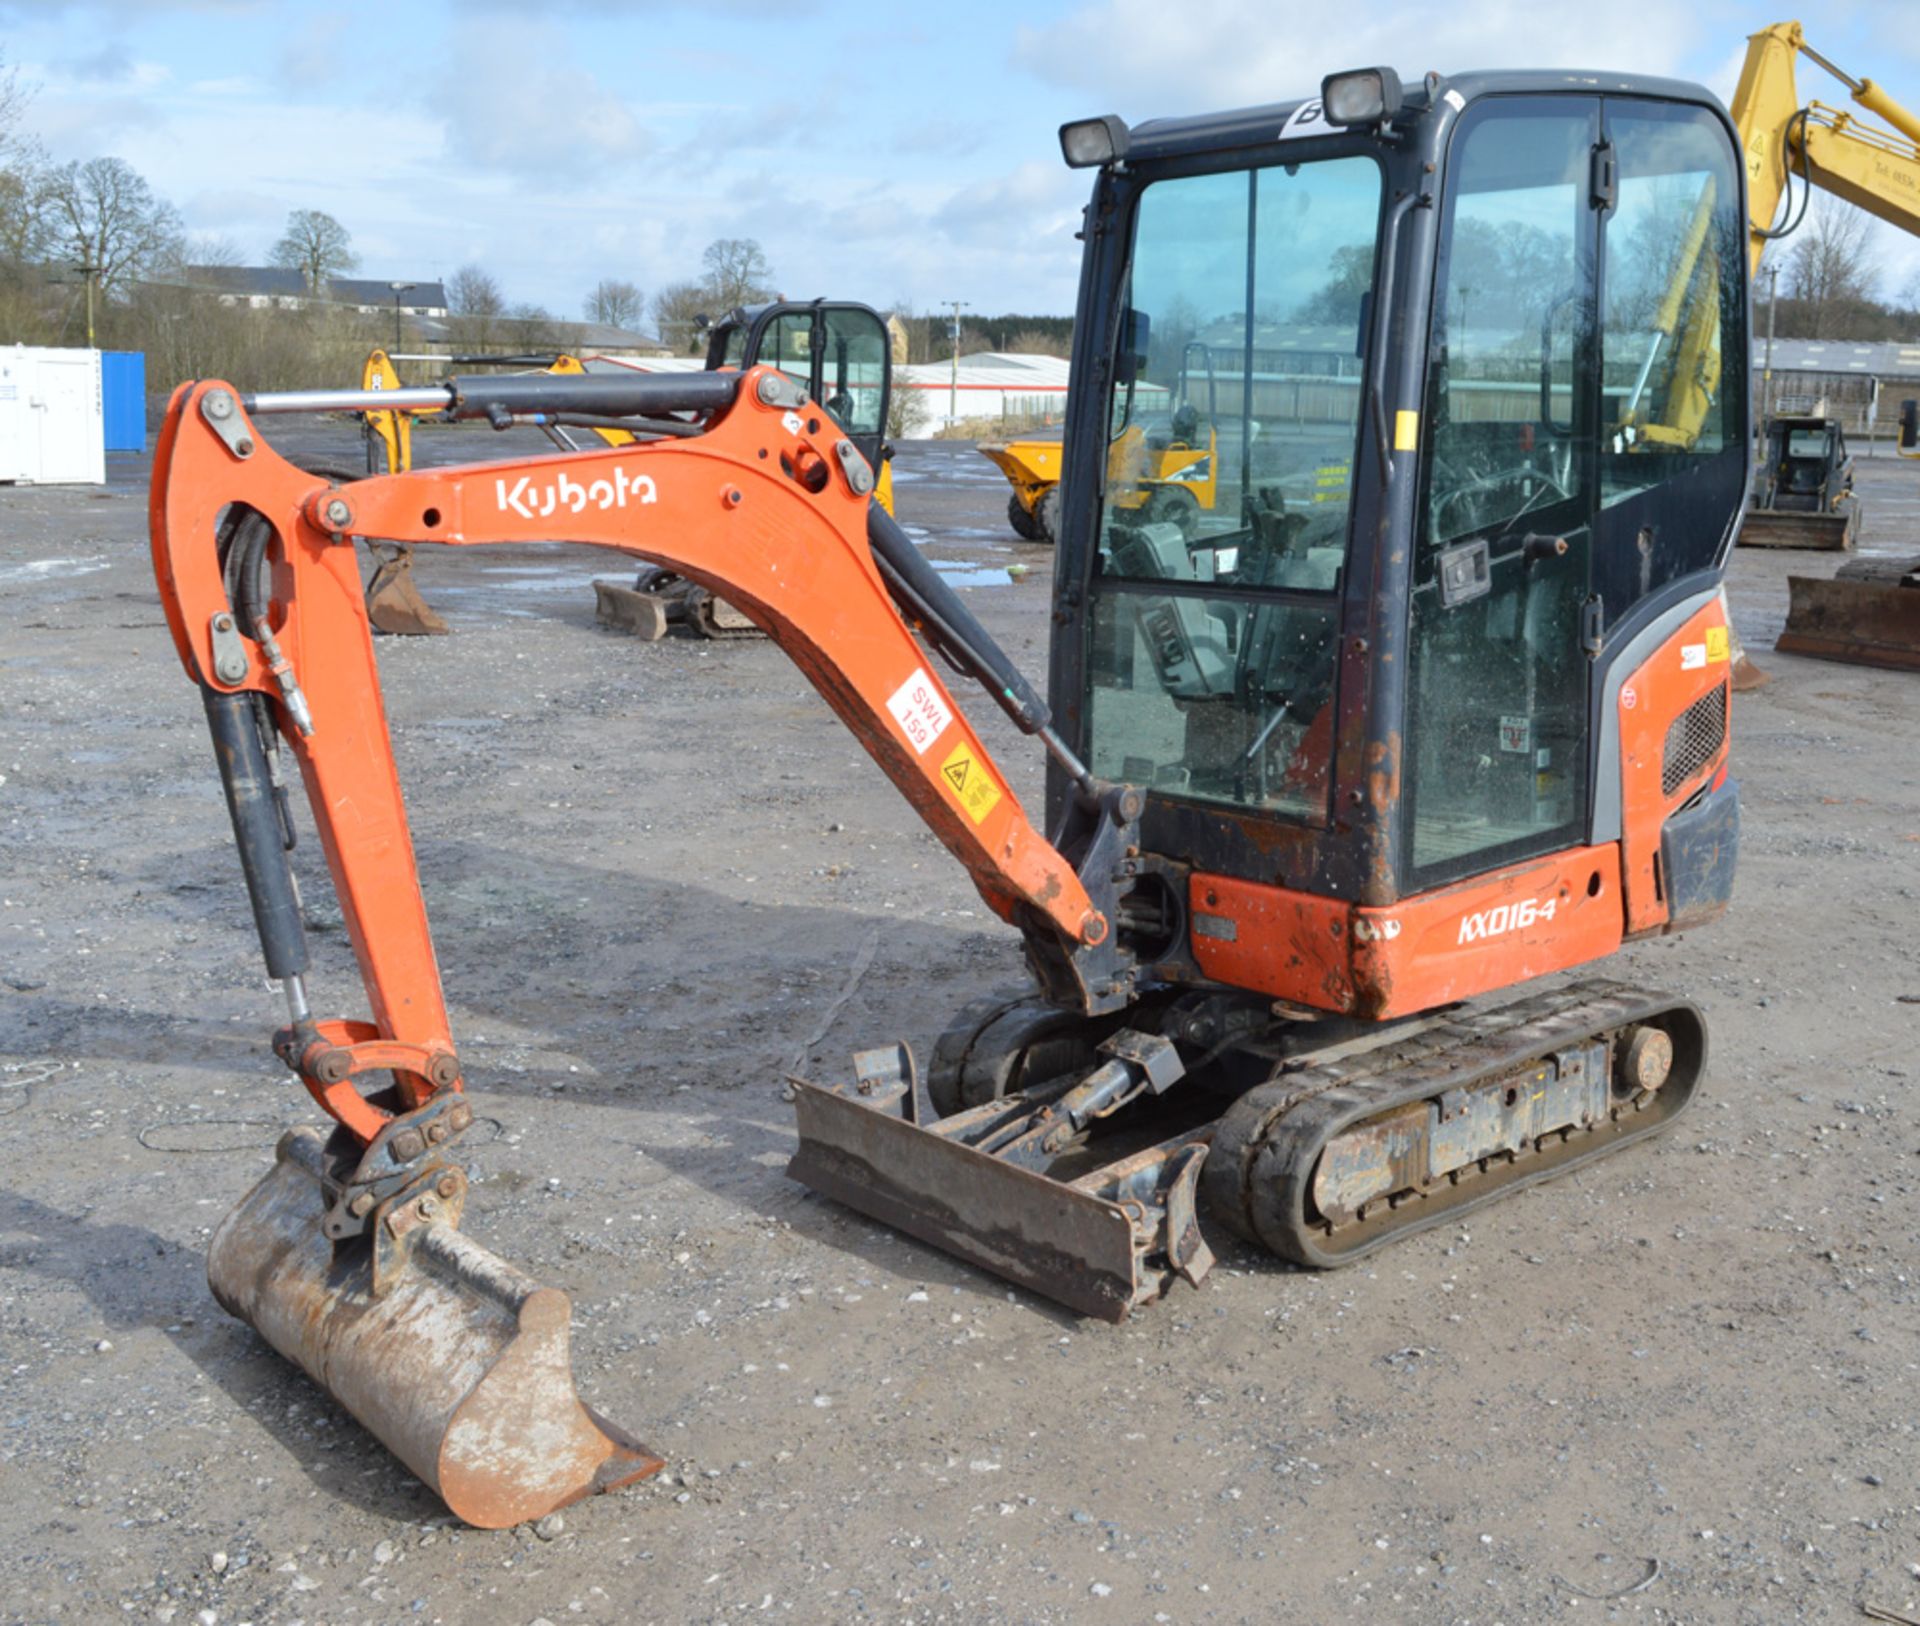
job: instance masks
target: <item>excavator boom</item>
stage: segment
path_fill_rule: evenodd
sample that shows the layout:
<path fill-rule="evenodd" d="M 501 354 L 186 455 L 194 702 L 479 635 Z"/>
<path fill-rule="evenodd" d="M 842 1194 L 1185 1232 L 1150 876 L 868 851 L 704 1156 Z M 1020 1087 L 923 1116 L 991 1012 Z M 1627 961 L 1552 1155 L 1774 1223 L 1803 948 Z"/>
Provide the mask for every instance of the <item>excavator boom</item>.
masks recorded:
<path fill-rule="evenodd" d="M 157 447 L 150 515 L 155 570 L 174 644 L 207 712 L 269 973 L 285 987 L 289 1020 L 273 1047 L 334 1121 L 332 1137 L 290 1132 L 272 1169 L 217 1231 L 208 1256 L 215 1296 L 332 1392 L 471 1523 L 508 1524 L 657 1469 L 659 1459 L 581 1406 L 572 1393 L 566 1296 L 534 1283 L 457 1232 L 467 1184 L 452 1149 L 471 1119 L 439 977 L 378 679 L 354 539 L 450 546 L 562 539 L 622 551 L 724 593 L 789 654 L 974 880 L 989 907 L 1024 930 L 1036 972 L 1066 1006 L 1110 1008 L 1128 988 L 1108 915 L 1136 795 L 1096 785 L 1053 735 L 1045 706 L 871 499 L 873 472 L 829 418 L 775 369 L 687 378 L 462 378 L 438 390 L 438 404 L 460 417 L 622 422 L 632 444 L 335 484 L 282 460 L 257 421 L 282 411 L 366 407 L 351 391 L 247 399 L 221 382 L 183 386 L 173 397 Z M 1015 722 L 1050 741 L 1087 793 L 1078 866 L 1036 830 L 903 616 L 902 605 L 941 652 L 986 679 Z M 366 991 L 364 1018 L 319 1021 L 308 1005 L 303 920 L 287 855 L 294 832 L 278 762 L 284 744 L 297 761 Z M 387 392 L 404 409 L 436 391 Z"/>

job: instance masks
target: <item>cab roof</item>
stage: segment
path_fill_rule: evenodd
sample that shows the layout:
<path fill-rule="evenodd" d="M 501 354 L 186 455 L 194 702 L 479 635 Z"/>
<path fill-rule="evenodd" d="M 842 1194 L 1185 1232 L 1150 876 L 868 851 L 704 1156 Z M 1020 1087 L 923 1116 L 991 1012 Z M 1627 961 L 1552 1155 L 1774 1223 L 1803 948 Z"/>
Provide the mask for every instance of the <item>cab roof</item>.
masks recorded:
<path fill-rule="evenodd" d="M 1432 113 L 1436 102 L 1455 111 L 1479 97 L 1554 94 L 1625 95 L 1705 105 L 1725 113 L 1719 99 L 1703 86 L 1687 81 L 1633 73 L 1535 69 L 1531 70 L 1477 71 L 1407 81 L 1404 106 L 1393 122 L 1404 127 Z M 1319 98 L 1311 97 L 1187 117 L 1153 119 L 1129 127 L 1128 163 L 1280 144 L 1282 133 Z M 1336 136 L 1347 132 L 1318 123 L 1310 128 L 1313 135 Z M 1306 136 L 1309 130 L 1296 128 L 1294 136 Z"/>

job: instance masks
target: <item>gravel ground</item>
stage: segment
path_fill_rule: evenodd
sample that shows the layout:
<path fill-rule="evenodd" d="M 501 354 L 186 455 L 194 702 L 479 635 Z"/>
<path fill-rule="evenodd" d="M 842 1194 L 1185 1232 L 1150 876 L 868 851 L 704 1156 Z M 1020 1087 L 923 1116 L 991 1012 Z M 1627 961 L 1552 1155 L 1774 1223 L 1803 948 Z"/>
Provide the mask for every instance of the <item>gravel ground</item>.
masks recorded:
<path fill-rule="evenodd" d="M 1788 570 L 1831 561 L 1740 553 L 1732 582 L 1739 629 L 1775 680 L 1735 708 L 1747 827 L 1735 913 L 1695 937 L 1629 950 L 1619 970 L 1698 999 L 1714 1024 L 1715 1060 L 1699 1106 L 1668 1136 L 1337 1276 L 1294 1273 L 1216 1233 L 1221 1269 L 1123 1328 L 1086 1323 L 807 1194 L 782 1175 L 793 1132 L 775 1083 L 794 1066 L 828 1077 L 851 1049 L 899 1036 L 925 1047 L 962 1001 L 1018 976 L 1018 946 L 785 659 L 767 643 L 642 645 L 593 625 L 590 555 L 537 548 L 422 556 L 418 577 L 457 635 L 378 646 L 449 997 L 481 1118 L 468 1231 L 573 1298 L 581 1393 L 670 1457 L 668 1475 L 530 1530 L 472 1533 L 205 1290 L 202 1254 L 213 1223 L 263 1171 L 278 1130 L 312 1114 L 264 1046 L 281 1008 L 264 983 L 201 716 L 164 635 L 143 543 L 145 465 L 121 458 L 106 490 L 0 489 L 0 1454 L 0 1620 L 237 1623 L 692 1621 L 1240 1622 L 1843 1621 L 1867 1602 L 1920 1617 L 1914 1086 L 1920 986 L 1911 943 L 1920 873 L 1917 679 L 1772 655 Z M 912 443 L 899 457 L 900 511 L 1029 671 L 1043 672 L 1051 560 L 1004 529 L 1005 485 L 966 447 Z M 312 841 L 297 856 L 316 922 L 315 1003 L 357 1015 L 359 989 Z M 1920 535 L 1920 464 L 1863 463 L 1870 547 L 1912 549 Z M 1018 795 L 1039 802 L 1039 755 L 970 700 Z M 475 439 L 423 434 L 425 457 L 469 455 Z"/>

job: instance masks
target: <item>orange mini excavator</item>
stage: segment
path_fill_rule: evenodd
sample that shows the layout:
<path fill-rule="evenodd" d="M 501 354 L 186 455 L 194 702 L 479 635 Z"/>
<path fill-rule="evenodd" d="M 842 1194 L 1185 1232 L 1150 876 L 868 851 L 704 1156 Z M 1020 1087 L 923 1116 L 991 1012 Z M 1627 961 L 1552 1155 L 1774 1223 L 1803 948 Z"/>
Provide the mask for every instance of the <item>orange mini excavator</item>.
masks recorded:
<path fill-rule="evenodd" d="M 646 559 L 726 598 L 792 658 L 1023 942 L 1031 986 L 960 1012 L 921 1077 L 904 1046 L 863 1051 L 838 1085 L 799 1084 L 798 1178 L 1087 1314 L 1117 1320 L 1211 1264 L 1198 1213 L 1298 1264 L 1329 1267 L 1653 1134 L 1687 1105 L 1706 1064 L 1704 1019 L 1686 1000 L 1604 979 L 1561 980 L 1509 1003 L 1476 1001 L 1720 914 L 1732 890 L 1738 794 L 1728 775 L 1729 635 L 1718 587 L 1748 482 L 1746 175 L 1726 112 L 1697 86 L 1625 76 L 1493 73 L 1402 83 L 1376 68 L 1332 76 L 1312 100 L 1135 127 L 1104 117 L 1062 129 L 1067 162 L 1090 170 L 1047 703 L 873 499 L 875 469 L 801 381 L 769 367 L 688 375 L 458 378 L 426 390 L 247 395 L 219 381 L 180 387 L 159 436 L 152 500 L 153 557 L 174 643 L 205 705 L 269 971 L 287 994 L 275 1050 L 328 1115 L 330 1134 L 299 1130 L 212 1239 L 208 1272 L 219 1300 L 315 1377 L 471 1522 L 503 1525 L 649 1471 L 657 1460 L 578 1403 L 568 1363 L 568 1303 L 462 1236 L 463 1063 L 447 1018 L 375 667 L 354 539 L 432 547 L 565 539 Z M 281 459 L 266 436 L 278 413 L 416 406 L 471 419 L 620 428 L 633 444 L 329 483 Z M 1160 523 L 1104 478 L 1106 446 L 1199 348 L 1216 386 L 1217 501 L 1190 526 Z M 292 874 L 281 752 L 298 762 L 366 988 L 364 1016 L 316 1019 Z M 1031 821 L 950 690 L 942 666 L 973 680 L 1050 755 L 1045 828 Z"/>

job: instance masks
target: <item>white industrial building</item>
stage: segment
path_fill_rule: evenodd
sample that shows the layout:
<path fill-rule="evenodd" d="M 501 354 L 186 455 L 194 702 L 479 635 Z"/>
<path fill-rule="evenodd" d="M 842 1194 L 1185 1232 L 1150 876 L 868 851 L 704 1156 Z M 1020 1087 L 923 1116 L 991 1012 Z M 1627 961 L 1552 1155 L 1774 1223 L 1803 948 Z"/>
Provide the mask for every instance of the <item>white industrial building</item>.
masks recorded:
<path fill-rule="evenodd" d="M 986 352 L 961 357 L 956 368 L 951 360 L 896 366 L 892 372 L 895 393 L 909 392 L 922 406 L 912 417 L 908 437 L 928 436 L 958 420 L 988 420 L 1010 430 L 1063 420 L 1070 368 L 1066 359 L 1034 354 Z M 588 359 L 590 368 L 601 362 L 647 372 L 698 371 L 705 365 L 699 357 L 599 356 Z"/>
<path fill-rule="evenodd" d="M 927 434 L 961 420 L 997 420 L 1007 428 L 1027 427 L 1040 422 L 1058 422 L 1064 417 L 1070 369 L 1067 359 L 1035 354 L 984 352 L 960 357 L 957 366 L 950 360 L 896 367 L 894 377 L 895 391 L 908 391 L 923 404 L 913 432 Z"/>

